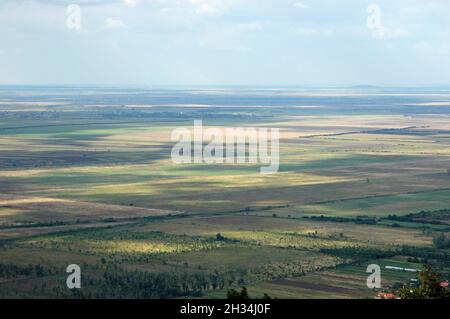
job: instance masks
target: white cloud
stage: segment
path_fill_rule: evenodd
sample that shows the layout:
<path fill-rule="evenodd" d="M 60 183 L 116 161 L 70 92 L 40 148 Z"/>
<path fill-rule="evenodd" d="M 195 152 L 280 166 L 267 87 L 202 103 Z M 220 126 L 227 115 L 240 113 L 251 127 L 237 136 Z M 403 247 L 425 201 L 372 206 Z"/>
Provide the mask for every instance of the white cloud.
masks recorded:
<path fill-rule="evenodd" d="M 264 30 L 264 23 L 263 23 L 259 21 L 250 21 L 252 22 L 241 23 L 237 25 L 237 29 L 241 31 L 260 31 Z"/>
<path fill-rule="evenodd" d="M 437 39 L 431 42 L 429 41 L 423 41 L 417 42 L 413 44 L 413 48 L 418 52 L 423 55 L 439 59 L 443 58 L 448 60 L 448 56 L 450 55 L 450 47 L 449 42 L 442 39 Z"/>
<path fill-rule="evenodd" d="M 134 7 L 138 5 L 141 1 L 142 0 L 122 0 L 122 2 L 126 5 L 130 7 Z"/>
<path fill-rule="evenodd" d="M 238 43 L 225 43 L 216 41 L 209 39 L 202 39 L 197 42 L 199 48 L 204 49 L 220 51 L 226 51 L 239 52 L 243 53 L 252 51 L 250 50 L 252 49 L 244 45 L 242 45 Z"/>
<path fill-rule="evenodd" d="M 334 30 L 330 29 L 331 28 L 317 27 L 298 27 L 296 30 L 296 34 L 303 36 L 306 36 L 310 37 L 314 36 L 321 37 L 330 37 L 334 35 Z"/>
<path fill-rule="evenodd" d="M 297 2 L 292 5 L 296 8 L 303 9 L 309 8 L 309 6 L 308 5 L 301 2 Z"/>
<path fill-rule="evenodd" d="M 104 23 L 104 28 L 107 29 L 121 29 L 128 28 L 128 26 L 122 21 L 118 19 L 108 18 L 107 18 Z"/>
<path fill-rule="evenodd" d="M 374 29 L 372 29 L 372 37 L 373 37 L 377 39 L 393 39 L 398 38 L 405 37 L 409 35 L 409 32 L 405 30 L 398 28 L 392 29 L 382 26 L 379 27 Z"/>
<path fill-rule="evenodd" d="M 433 47 L 429 42 L 423 41 L 421 42 L 415 43 L 413 47 L 417 50 L 423 52 L 430 52 L 433 48 Z"/>
<path fill-rule="evenodd" d="M 196 7 L 195 12 L 198 14 L 212 14 L 216 13 L 220 10 L 219 9 L 217 5 L 217 1 L 205 0 L 188 0 L 190 4 L 191 4 Z"/>
<path fill-rule="evenodd" d="M 422 7 L 422 9 L 415 7 L 403 7 L 399 9 L 399 14 L 400 14 L 402 18 L 409 18 L 416 19 L 424 17 L 426 14 L 423 9 Z"/>

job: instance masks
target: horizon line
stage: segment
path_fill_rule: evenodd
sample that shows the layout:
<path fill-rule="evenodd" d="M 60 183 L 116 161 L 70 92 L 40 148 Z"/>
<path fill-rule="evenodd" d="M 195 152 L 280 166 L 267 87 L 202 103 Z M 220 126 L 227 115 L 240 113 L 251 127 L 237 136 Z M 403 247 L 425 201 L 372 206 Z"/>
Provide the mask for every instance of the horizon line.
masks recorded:
<path fill-rule="evenodd" d="M 176 89 L 180 88 L 189 89 L 205 88 L 214 89 L 236 88 L 255 89 L 450 89 L 450 84 L 413 85 L 380 85 L 364 84 L 342 85 L 291 85 L 287 85 L 279 84 L 275 85 L 231 84 L 159 84 L 77 84 L 18 84 L 14 83 L 8 84 L 4 83 L 0 83 L 0 88 L 53 88 L 71 88 L 75 89 L 82 88 L 120 88 L 151 89 L 155 88 Z"/>

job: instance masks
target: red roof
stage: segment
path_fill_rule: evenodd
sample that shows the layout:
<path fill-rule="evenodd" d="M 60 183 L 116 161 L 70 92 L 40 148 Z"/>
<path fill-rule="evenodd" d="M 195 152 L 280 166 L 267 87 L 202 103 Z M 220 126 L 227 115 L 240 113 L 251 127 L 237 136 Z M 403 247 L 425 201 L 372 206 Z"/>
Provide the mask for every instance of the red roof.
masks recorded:
<path fill-rule="evenodd" d="M 394 299 L 397 297 L 392 293 L 380 293 L 379 292 L 378 297 L 386 299 Z"/>

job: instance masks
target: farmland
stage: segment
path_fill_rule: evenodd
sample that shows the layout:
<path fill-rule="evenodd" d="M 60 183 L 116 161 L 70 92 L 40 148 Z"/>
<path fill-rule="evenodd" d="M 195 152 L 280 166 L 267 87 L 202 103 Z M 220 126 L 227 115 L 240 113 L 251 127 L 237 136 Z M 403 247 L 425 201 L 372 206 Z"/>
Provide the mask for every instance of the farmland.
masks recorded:
<path fill-rule="evenodd" d="M 251 296 L 258 297 L 265 293 L 278 298 L 371 298 L 377 294 L 366 286 L 366 265 L 378 264 L 382 267 L 383 289 L 390 290 L 410 282 L 417 274 L 385 269 L 386 265 L 420 269 L 425 262 L 430 263 L 446 277 L 450 275 L 450 247 L 437 247 L 433 239 L 450 231 L 450 91 L 443 89 L 186 89 L 153 89 L 0 87 L 0 297 L 55 298 L 225 298 L 227 289 L 246 286 Z M 195 120 L 202 120 L 205 127 L 280 128 L 280 168 L 277 174 L 263 175 L 258 164 L 175 164 L 171 159 L 171 133 L 175 128 L 191 128 Z M 83 289 L 70 291 L 66 286 L 66 267 L 70 264 L 81 265 Z"/>

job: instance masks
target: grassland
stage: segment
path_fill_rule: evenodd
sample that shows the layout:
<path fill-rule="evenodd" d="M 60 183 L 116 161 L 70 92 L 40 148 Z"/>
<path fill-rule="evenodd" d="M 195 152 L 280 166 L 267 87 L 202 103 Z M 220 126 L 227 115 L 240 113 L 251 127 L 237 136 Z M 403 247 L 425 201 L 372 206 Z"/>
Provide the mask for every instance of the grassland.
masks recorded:
<path fill-rule="evenodd" d="M 86 95 L 82 90 L 46 89 L 4 89 L 0 90 L 0 297 L 111 298 L 224 297 L 227 289 L 247 285 L 251 295 L 260 296 L 265 293 L 282 298 L 369 298 L 377 294 L 365 285 L 367 265 L 371 263 L 419 268 L 423 262 L 430 262 L 448 277 L 449 249 L 434 247 L 433 238 L 438 234 L 449 232 L 450 209 L 450 109 L 445 105 L 450 99 L 450 92 L 419 92 L 418 96 L 403 92 L 334 92 L 277 91 L 153 90 L 116 92 L 111 89 L 97 89 Z M 174 143 L 169 139 L 173 129 L 192 126 L 195 119 L 202 119 L 206 127 L 280 127 L 280 172 L 261 176 L 258 164 L 205 165 L 201 164 L 175 165 L 169 156 Z M 83 268 L 83 290 L 71 291 L 65 287 L 66 267 L 73 262 Z M 414 275 L 383 269 L 383 289 L 393 289 L 401 284 L 407 284 Z"/>

